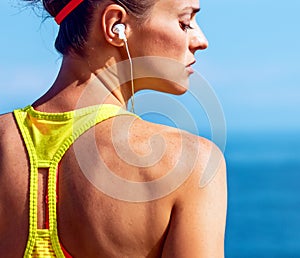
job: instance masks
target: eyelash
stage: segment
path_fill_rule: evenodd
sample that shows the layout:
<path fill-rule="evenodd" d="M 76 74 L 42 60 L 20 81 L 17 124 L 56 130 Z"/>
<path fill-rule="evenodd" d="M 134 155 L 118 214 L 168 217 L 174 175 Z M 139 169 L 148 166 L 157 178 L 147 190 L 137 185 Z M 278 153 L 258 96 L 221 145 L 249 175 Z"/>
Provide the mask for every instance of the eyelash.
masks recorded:
<path fill-rule="evenodd" d="M 189 25 L 191 24 L 186 24 L 182 22 L 181 21 L 180 25 L 183 31 L 184 29 L 185 33 L 187 30 L 194 29 L 194 28 Z"/>

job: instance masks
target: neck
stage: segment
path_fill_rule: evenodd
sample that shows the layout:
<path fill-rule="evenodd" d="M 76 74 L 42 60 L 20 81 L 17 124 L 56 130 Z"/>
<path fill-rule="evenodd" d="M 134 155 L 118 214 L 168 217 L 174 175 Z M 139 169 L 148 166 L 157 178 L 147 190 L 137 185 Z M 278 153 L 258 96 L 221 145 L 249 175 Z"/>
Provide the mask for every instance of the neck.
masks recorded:
<path fill-rule="evenodd" d="M 114 104 L 126 108 L 128 101 L 132 94 L 130 80 L 130 72 L 129 65 L 126 61 L 117 64 L 115 58 L 109 58 L 100 65 L 95 66 L 89 59 L 71 55 L 63 57 L 61 68 L 57 78 L 52 86 L 47 93 L 33 104 L 34 107 L 42 111 L 59 112 L 63 112 L 88 106 L 102 104 Z"/>

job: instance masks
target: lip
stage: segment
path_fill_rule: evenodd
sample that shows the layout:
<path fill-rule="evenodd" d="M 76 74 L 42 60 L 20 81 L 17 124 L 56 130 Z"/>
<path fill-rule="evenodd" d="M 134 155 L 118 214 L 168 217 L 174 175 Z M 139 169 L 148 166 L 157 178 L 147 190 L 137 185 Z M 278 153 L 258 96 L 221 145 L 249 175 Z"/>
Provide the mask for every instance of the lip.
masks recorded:
<path fill-rule="evenodd" d="M 187 65 L 186 70 L 189 75 L 194 73 L 194 69 L 190 66 L 188 66 Z"/>
<path fill-rule="evenodd" d="M 196 62 L 196 60 L 193 60 L 192 62 L 187 65 L 187 66 L 191 66 L 195 64 Z"/>
<path fill-rule="evenodd" d="M 194 73 L 194 70 L 191 66 L 196 63 L 196 60 L 194 60 L 194 61 L 187 65 L 186 67 L 186 71 L 190 74 Z"/>

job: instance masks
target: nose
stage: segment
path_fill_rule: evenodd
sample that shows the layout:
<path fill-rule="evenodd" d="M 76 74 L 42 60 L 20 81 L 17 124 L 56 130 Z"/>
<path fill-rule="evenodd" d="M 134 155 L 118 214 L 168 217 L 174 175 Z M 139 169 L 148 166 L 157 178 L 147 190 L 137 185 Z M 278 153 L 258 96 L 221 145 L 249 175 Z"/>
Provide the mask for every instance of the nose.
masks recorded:
<path fill-rule="evenodd" d="M 190 41 L 190 45 L 189 47 L 191 52 L 196 52 L 198 50 L 203 50 L 207 48 L 208 46 L 208 41 L 204 34 L 200 28 L 196 29 L 198 30 L 193 31 L 195 32 L 191 35 Z"/>

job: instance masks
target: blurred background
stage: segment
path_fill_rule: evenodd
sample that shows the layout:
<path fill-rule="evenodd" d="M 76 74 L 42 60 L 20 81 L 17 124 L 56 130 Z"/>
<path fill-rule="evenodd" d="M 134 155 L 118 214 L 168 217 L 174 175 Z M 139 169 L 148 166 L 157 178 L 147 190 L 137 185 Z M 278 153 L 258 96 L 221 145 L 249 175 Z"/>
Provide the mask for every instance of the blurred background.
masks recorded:
<path fill-rule="evenodd" d="M 300 123 L 299 115 L 300 107 L 300 35 L 299 31 L 300 17 L 300 1 L 294 0 L 279 1 L 263 0 L 240 1 L 202 0 L 201 5 L 202 9 L 197 19 L 208 39 L 210 44 L 207 50 L 197 53 L 196 71 L 200 73 L 213 89 L 222 106 L 227 128 L 225 152 L 228 169 L 228 213 L 226 235 L 226 258 L 295 258 L 300 257 Z M 30 104 L 47 90 L 53 81 L 58 71 L 61 59 L 54 49 L 53 44 L 57 31 L 57 27 L 52 19 L 44 20 L 29 8 L 25 9 L 22 1 L 5 0 L 0 2 L 1 39 L 0 44 L 0 113 L 5 113 Z M 211 138 L 211 134 L 203 126 L 210 118 L 199 112 L 204 118 L 196 122 L 199 129 L 198 134 Z M 189 95 L 173 98 L 188 104 L 190 113 L 197 114 L 198 110 L 190 101 Z M 158 122 L 169 123 L 161 117 L 148 115 L 144 118 Z"/>

